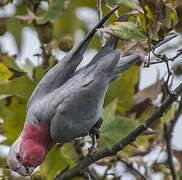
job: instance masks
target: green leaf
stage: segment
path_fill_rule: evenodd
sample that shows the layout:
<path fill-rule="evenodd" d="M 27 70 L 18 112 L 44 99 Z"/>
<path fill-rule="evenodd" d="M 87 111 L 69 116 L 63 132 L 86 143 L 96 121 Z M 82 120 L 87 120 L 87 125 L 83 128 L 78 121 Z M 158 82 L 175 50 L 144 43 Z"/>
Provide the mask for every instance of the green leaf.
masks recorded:
<path fill-rule="evenodd" d="M 26 113 L 26 109 L 27 99 L 15 96 L 14 96 L 8 98 L 8 101 L 2 100 L 0 102 L 0 117 L 4 120 L 3 124 L 4 130 L 5 128 L 5 133 L 3 134 L 8 140 L 5 144 L 9 145 L 17 139 L 21 132 L 22 131 Z"/>
<path fill-rule="evenodd" d="M 152 106 L 147 107 L 145 110 L 144 110 L 140 116 L 139 118 L 138 116 L 138 120 L 137 118 L 138 122 L 142 122 L 148 118 L 155 110 L 156 109 Z M 140 105 L 140 107 L 141 107 L 141 106 Z"/>
<path fill-rule="evenodd" d="M 30 178 L 30 180 L 46 180 L 46 176 L 42 173 L 39 171 L 37 172 L 32 174 Z"/>
<path fill-rule="evenodd" d="M 73 166 L 73 164 L 75 164 L 73 160 L 74 158 L 74 152 L 73 147 L 71 143 L 67 144 L 64 144 L 62 148 L 61 146 L 61 149 L 56 146 L 52 148 L 52 149 L 48 154 L 45 161 L 44 162 L 40 167 L 41 172 L 45 174 L 46 175 L 48 180 L 52 180 L 58 172 L 62 170 L 68 166 Z"/>
<path fill-rule="evenodd" d="M 138 21 L 140 24 L 145 33 L 147 32 L 146 22 L 145 17 L 143 13 L 139 13 L 137 14 L 136 14 Z"/>
<path fill-rule="evenodd" d="M 7 162 L 6 158 L 0 156 L 0 167 L 5 167 L 7 163 L 6 160 Z M 1 176 L 0 174 L 0 178 L 1 180 Z M 2 180 L 3 180 L 3 179 L 2 178 Z"/>
<path fill-rule="evenodd" d="M 12 77 L 12 72 L 8 69 L 9 68 L 1 63 L 0 64 L 0 81 L 6 81 L 10 78 Z"/>
<path fill-rule="evenodd" d="M 78 17 L 77 17 L 75 13 L 78 7 L 79 7 L 78 5 L 79 1 L 70 1 L 68 8 L 64 9 L 64 13 L 54 21 L 54 38 L 55 46 L 58 47 L 59 42 L 61 38 L 65 36 L 65 34 L 71 36 L 73 39 L 75 36 L 76 31 L 77 33 L 78 28 L 80 28 L 82 23 L 81 22 Z M 70 23 L 64 23 L 66 22 L 72 22 Z"/>
<path fill-rule="evenodd" d="M 132 22 L 117 22 L 115 23 L 114 24 L 114 25 L 107 28 L 101 28 L 100 31 L 108 33 L 112 35 L 114 35 L 122 39 L 126 40 L 130 40 L 132 39 L 137 41 L 138 42 L 144 41 L 147 40 L 147 37 L 141 26 L 136 24 Z"/>
<path fill-rule="evenodd" d="M 40 24 L 43 24 L 47 22 L 48 21 L 50 21 L 56 19 L 61 13 L 64 8 L 65 4 L 65 2 L 68 0 L 54 0 L 52 4 L 46 13 L 43 19 L 41 20 L 36 21 Z"/>
<path fill-rule="evenodd" d="M 20 52 L 21 45 L 22 35 L 22 31 L 23 25 L 22 27 L 21 21 L 14 17 L 10 17 L 12 18 L 8 18 L 6 21 L 7 31 L 11 33 L 13 36 L 16 42 L 17 47 Z"/>
<path fill-rule="evenodd" d="M 105 0 L 106 4 L 107 4 L 111 7 L 113 7 L 115 5 L 121 4 L 126 6 L 132 9 L 139 10 L 141 10 L 140 6 L 139 6 L 132 0 Z"/>
<path fill-rule="evenodd" d="M 152 13 L 151 10 L 148 5 L 144 5 L 146 6 L 144 7 L 146 12 L 146 16 L 148 20 L 149 21 L 151 21 L 152 31 L 151 30 L 152 38 L 153 40 L 158 41 L 158 28 L 157 27 L 158 23 L 157 25 L 157 20 L 154 18 Z M 142 28 L 143 28 L 145 32 L 147 32 L 146 28 L 146 24 L 144 29 L 144 27 L 142 24 Z M 147 23 L 149 24 L 149 22 Z M 144 14 L 143 15 L 144 17 Z"/>
<path fill-rule="evenodd" d="M 151 20 L 154 20 L 152 13 L 148 5 L 144 5 L 146 6 L 144 7 L 146 12 L 146 17 Z"/>
<path fill-rule="evenodd" d="M 135 86 L 137 83 L 139 79 L 139 67 L 135 65 L 136 66 L 133 66 L 122 74 L 120 77 L 111 84 L 105 98 L 104 107 L 109 104 L 115 99 L 117 98 L 118 100 L 117 108 L 120 112 L 124 114 L 130 107 L 131 105 L 132 98 L 135 92 Z"/>
<path fill-rule="evenodd" d="M 173 11 L 171 14 L 171 19 L 174 27 L 175 24 L 176 26 L 176 24 L 178 21 L 177 13 Z"/>
<path fill-rule="evenodd" d="M 26 59 L 25 63 L 22 67 L 24 71 L 25 72 L 26 72 L 29 77 L 32 78 L 33 74 L 34 65 L 33 64 L 29 59 Z"/>
<path fill-rule="evenodd" d="M 12 69 L 16 70 L 17 71 L 22 72 L 23 70 L 17 65 L 16 60 L 15 61 L 16 56 L 9 56 L 6 54 L 2 54 L 0 57 L 0 62 Z"/>
<path fill-rule="evenodd" d="M 170 28 L 174 26 L 177 22 L 177 13 L 175 9 L 175 5 L 173 3 L 169 2 L 170 3 L 166 3 L 165 6 L 165 16 L 164 23 L 166 27 Z"/>
<path fill-rule="evenodd" d="M 165 18 L 164 22 L 165 26 L 169 28 L 170 26 L 171 28 L 171 15 L 172 11 L 169 7 L 165 7 Z"/>
<path fill-rule="evenodd" d="M 12 80 L 1 82 L 0 83 L 0 95 L 15 95 L 24 97 L 28 99 L 29 99 L 29 98 L 35 87 L 35 85 L 31 79 L 26 75 L 19 77 Z"/>
<path fill-rule="evenodd" d="M 101 128 L 100 147 L 103 148 L 109 147 L 110 146 L 116 143 L 120 140 L 126 136 L 137 126 L 137 122 L 133 120 L 131 120 L 125 117 L 115 116 L 116 105 L 115 105 L 111 103 L 111 104 L 107 106 L 104 110 L 103 114 L 104 122 Z"/>
<path fill-rule="evenodd" d="M 160 118 L 161 120 L 161 125 L 160 123 L 162 129 L 165 122 L 166 123 L 167 123 L 173 119 L 176 111 L 177 110 L 177 106 L 176 105 L 172 105 L 174 106 L 171 106 L 170 110 L 166 113 Z"/>
<path fill-rule="evenodd" d="M 152 35 L 152 39 L 156 41 L 160 40 L 159 39 L 157 30 L 157 26 L 154 22 L 152 25 L 153 34 Z"/>
<path fill-rule="evenodd" d="M 70 180 L 84 180 L 84 178 L 80 177 L 75 177 Z"/>
<path fill-rule="evenodd" d="M 54 64 L 55 65 L 59 62 L 54 58 L 56 57 L 52 56 L 49 58 L 49 71 L 53 66 L 54 68 Z"/>
<path fill-rule="evenodd" d="M 16 3 L 16 15 L 25 15 L 27 12 L 27 7 L 24 2 L 19 1 L 17 5 Z"/>
<path fill-rule="evenodd" d="M 45 74 L 45 70 L 44 70 L 42 65 L 41 65 L 37 67 L 36 67 L 33 72 L 33 78 L 37 84 L 41 79 L 42 79 Z"/>

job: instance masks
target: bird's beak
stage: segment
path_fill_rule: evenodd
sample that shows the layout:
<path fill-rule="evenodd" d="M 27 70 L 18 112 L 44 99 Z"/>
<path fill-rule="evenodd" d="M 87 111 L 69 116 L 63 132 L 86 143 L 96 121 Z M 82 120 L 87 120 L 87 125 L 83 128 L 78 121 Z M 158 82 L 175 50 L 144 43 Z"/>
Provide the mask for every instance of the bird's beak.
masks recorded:
<path fill-rule="evenodd" d="M 25 166 L 27 165 L 22 165 L 18 170 L 17 168 L 16 172 L 23 176 L 27 176 L 31 175 L 32 171 L 33 173 L 34 168 L 33 167 Z"/>

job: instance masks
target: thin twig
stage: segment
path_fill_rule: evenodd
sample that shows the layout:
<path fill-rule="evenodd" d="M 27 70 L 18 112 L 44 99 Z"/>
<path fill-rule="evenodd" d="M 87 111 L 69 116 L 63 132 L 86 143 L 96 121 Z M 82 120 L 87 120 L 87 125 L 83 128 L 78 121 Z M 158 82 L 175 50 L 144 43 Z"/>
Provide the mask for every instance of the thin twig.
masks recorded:
<path fill-rule="evenodd" d="M 125 161 L 119 157 L 118 158 L 122 163 L 126 165 L 128 169 L 131 169 L 129 170 L 135 174 L 135 175 L 140 177 L 141 180 L 148 180 L 148 178 L 142 174 L 135 168 L 132 166 L 133 165 Z"/>
<path fill-rule="evenodd" d="M 86 170 L 83 174 L 84 179 L 87 180 L 92 180 L 92 179 L 89 172 L 87 171 Z"/>
<path fill-rule="evenodd" d="M 154 55 L 155 56 L 160 59 L 162 58 L 160 57 L 164 57 L 160 55 L 155 53 L 155 48 L 157 48 L 169 41 L 177 36 L 176 34 L 169 35 L 166 39 L 162 41 L 158 44 L 154 46 L 152 46 L 152 43 L 150 35 L 150 30 L 147 28 L 149 28 L 146 24 L 147 29 L 146 27 L 146 34 L 148 41 L 149 49 L 148 58 L 147 62 L 144 63 L 144 67 L 148 67 L 152 64 L 154 64 L 150 62 L 150 53 L 151 51 Z M 145 5 L 144 1 L 140 0 L 139 1 L 141 7 L 142 7 L 144 14 L 145 23 L 147 24 L 147 19 L 148 21 L 147 15 L 146 8 L 145 10 Z"/>
<path fill-rule="evenodd" d="M 41 55 L 43 59 L 43 64 L 42 62 L 43 69 L 46 71 L 44 72 L 48 72 L 49 68 L 49 59 L 51 55 L 52 54 L 48 54 L 45 49 L 44 45 L 41 46 L 42 52 L 42 54 Z"/>
<path fill-rule="evenodd" d="M 162 117 L 163 115 L 173 102 L 177 101 L 178 96 L 181 94 L 182 90 L 182 81 L 179 86 L 174 90 L 174 93 L 170 93 L 166 99 L 158 109 L 157 109 L 142 123 L 127 136 L 114 145 L 112 146 L 99 151 L 96 151 L 92 156 L 88 155 L 81 161 L 80 161 L 78 165 L 67 171 L 61 174 L 58 174 L 55 178 L 54 180 L 60 180 L 71 179 L 71 178 L 79 175 L 83 172 L 85 168 L 97 161 L 107 156 L 112 156 L 118 154 L 116 153 L 122 150 L 128 145 L 135 141 L 137 137 L 141 135 L 152 123 Z"/>
<path fill-rule="evenodd" d="M 139 3 L 142 8 L 143 12 L 144 12 L 144 16 L 146 28 L 146 34 L 148 41 L 149 47 L 148 54 L 149 52 L 148 57 L 148 59 L 146 63 L 145 62 L 144 67 L 149 67 L 150 65 L 150 52 L 152 51 L 152 47 L 151 40 L 148 27 L 147 24 L 147 20 L 148 20 L 147 16 L 147 12 L 146 11 L 144 2 L 141 0 L 139 0 Z"/>
<path fill-rule="evenodd" d="M 164 61 L 166 64 L 167 70 L 168 76 L 167 74 L 167 79 L 164 84 L 165 84 L 166 88 L 168 93 L 170 93 L 169 87 L 168 83 L 169 85 L 170 76 L 171 78 L 172 73 L 169 66 L 168 58 L 164 55 Z"/>
<path fill-rule="evenodd" d="M 173 33 L 170 34 L 162 41 L 158 44 L 154 46 L 154 50 L 155 49 L 166 43 L 171 40 L 175 38 L 176 36 L 177 38 L 177 34 Z"/>
<path fill-rule="evenodd" d="M 177 58 L 182 55 L 182 49 L 178 49 L 177 52 L 177 53 L 174 57 L 165 59 L 164 61 L 163 56 L 165 55 L 161 56 L 162 58 L 161 59 L 163 60 L 159 60 L 155 62 L 151 62 L 150 65 L 156 64 L 163 63 L 166 61 L 169 61 L 167 62 L 171 61 L 172 61 L 172 62 L 176 60 L 176 58 Z"/>
<path fill-rule="evenodd" d="M 89 171 L 90 176 L 92 179 L 93 180 L 99 180 L 99 178 L 97 176 L 96 171 L 95 173 L 94 169 L 88 168 L 88 173 Z"/>
<path fill-rule="evenodd" d="M 164 125 L 164 137 L 166 141 L 166 148 L 168 156 L 168 162 L 172 177 L 173 177 L 173 180 L 178 180 L 178 179 L 175 169 L 173 159 L 171 146 L 171 142 L 173 135 L 174 128 L 180 115 L 182 111 L 182 106 L 181 102 L 179 102 L 179 106 L 175 113 L 175 116 L 173 120 L 171 120 L 171 124 L 169 129 L 166 123 Z"/>
<path fill-rule="evenodd" d="M 108 172 L 111 168 L 111 165 L 107 165 L 109 166 L 107 167 L 101 180 L 105 180 L 108 174 Z"/>
<path fill-rule="evenodd" d="M 182 48 L 177 50 L 177 54 L 173 57 L 168 60 L 173 61 L 177 58 L 182 55 Z"/>
<path fill-rule="evenodd" d="M 102 17 L 102 11 L 101 4 L 101 0 L 96 0 L 97 8 L 99 21 L 101 21 Z M 101 41 L 101 46 L 102 48 L 105 44 L 105 40 L 104 33 L 100 31 Z"/>
<path fill-rule="evenodd" d="M 182 55 L 182 49 L 178 49 L 177 52 L 177 54 L 171 58 L 168 58 L 165 54 L 161 55 L 157 55 L 154 53 L 155 56 L 159 58 L 158 60 L 157 58 L 157 62 L 153 62 L 149 64 L 151 65 L 152 64 L 162 63 L 160 62 L 165 62 L 167 69 L 167 74 L 168 72 L 167 79 L 164 84 L 165 84 L 166 88 L 168 93 L 170 93 L 169 86 L 169 81 L 172 74 L 172 73 L 169 66 L 169 61 L 173 61 L 181 55 Z"/>

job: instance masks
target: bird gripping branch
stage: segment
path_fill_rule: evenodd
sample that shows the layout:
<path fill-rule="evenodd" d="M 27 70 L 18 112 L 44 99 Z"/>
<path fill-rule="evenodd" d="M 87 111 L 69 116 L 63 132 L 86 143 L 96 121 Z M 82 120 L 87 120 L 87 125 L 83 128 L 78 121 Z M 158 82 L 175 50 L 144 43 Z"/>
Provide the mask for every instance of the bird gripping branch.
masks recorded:
<path fill-rule="evenodd" d="M 27 106 L 27 112 L 23 130 L 19 137 L 13 144 L 10 149 L 7 160 L 9 168 L 24 176 L 30 175 L 36 167 L 42 163 L 50 149 L 58 142 L 63 143 L 71 141 L 76 138 L 84 136 L 88 134 L 101 117 L 104 100 L 105 95 L 111 82 L 121 73 L 137 62 L 139 58 L 139 55 L 134 55 L 123 58 L 120 58 L 120 51 L 115 49 L 118 40 L 114 37 L 111 37 L 105 47 L 102 47 L 101 51 L 95 56 L 89 64 L 77 71 L 76 69 L 82 60 L 85 51 L 97 28 L 100 28 L 104 23 L 117 9 L 116 7 L 109 13 L 91 30 L 83 41 L 82 41 L 74 48 L 57 64 L 49 71 L 46 74 L 39 83 L 32 94 Z"/>

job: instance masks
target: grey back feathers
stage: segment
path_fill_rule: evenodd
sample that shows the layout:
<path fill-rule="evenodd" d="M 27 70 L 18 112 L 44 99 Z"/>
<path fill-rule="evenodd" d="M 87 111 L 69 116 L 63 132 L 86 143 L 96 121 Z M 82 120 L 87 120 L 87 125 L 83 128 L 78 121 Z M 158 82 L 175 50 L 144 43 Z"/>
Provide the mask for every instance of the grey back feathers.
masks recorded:
<path fill-rule="evenodd" d="M 28 104 L 26 121 L 36 123 L 41 120 L 50 128 L 50 133 L 51 137 L 54 141 L 64 143 L 73 140 L 73 139 L 87 134 L 102 115 L 102 109 L 105 95 L 111 82 L 118 77 L 120 73 L 127 69 L 138 61 L 139 57 L 138 55 L 134 55 L 122 58 L 120 58 L 120 50 L 115 50 L 118 40 L 118 38 L 111 36 L 104 47 L 96 54 L 89 64 L 76 71 L 76 69 L 82 60 L 82 56 L 86 49 L 97 28 L 101 27 L 102 25 L 115 10 L 113 10 L 98 23 L 89 33 L 86 38 L 82 41 L 72 50 L 56 65 L 46 74 L 37 86 L 30 99 Z M 127 20 L 128 16 L 125 16 L 118 21 Z"/>

